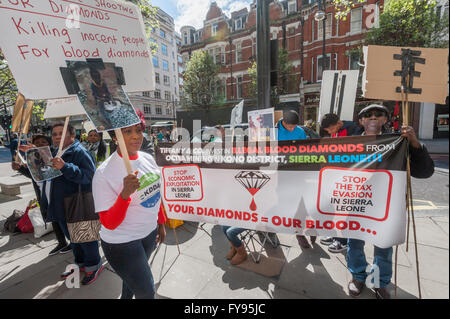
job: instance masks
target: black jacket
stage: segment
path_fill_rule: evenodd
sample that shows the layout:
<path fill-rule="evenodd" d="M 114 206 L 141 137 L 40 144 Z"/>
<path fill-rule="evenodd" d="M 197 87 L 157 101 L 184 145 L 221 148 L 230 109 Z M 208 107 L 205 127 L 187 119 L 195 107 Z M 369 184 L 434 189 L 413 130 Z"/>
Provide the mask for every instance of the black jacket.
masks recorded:
<path fill-rule="evenodd" d="M 427 178 L 431 177 L 434 173 L 434 163 L 430 156 L 426 147 L 422 144 L 421 148 L 414 148 L 409 143 L 410 164 L 411 172 L 411 176 L 418 178 Z M 354 135 L 361 135 L 364 133 L 364 129 L 356 134 Z M 382 134 L 388 133 L 383 129 Z"/>

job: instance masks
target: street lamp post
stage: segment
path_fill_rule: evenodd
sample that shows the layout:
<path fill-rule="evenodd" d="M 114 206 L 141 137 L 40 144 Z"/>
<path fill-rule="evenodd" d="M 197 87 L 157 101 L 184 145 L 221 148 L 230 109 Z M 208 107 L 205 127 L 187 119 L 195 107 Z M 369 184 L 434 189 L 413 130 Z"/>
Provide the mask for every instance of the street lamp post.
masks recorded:
<path fill-rule="evenodd" d="M 318 0 L 318 10 L 313 18 L 318 22 L 322 21 L 323 25 L 323 43 L 322 64 L 322 79 L 323 77 L 323 71 L 327 68 L 327 64 L 328 60 L 326 58 L 326 48 L 325 44 L 326 38 L 325 33 L 326 35 L 326 18 L 327 20 L 326 13 L 326 0 L 323 0 L 323 5 L 321 1 L 322 0 Z"/>
<path fill-rule="evenodd" d="M 232 67 L 233 63 L 232 54 L 232 39 L 230 35 L 229 42 L 229 46 L 230 54 L 229 52 L 230 66 L 230 83 L 231 93 L 230 98 L 232 101 L 234 93 L 233 90 L 233 78 Z"/>

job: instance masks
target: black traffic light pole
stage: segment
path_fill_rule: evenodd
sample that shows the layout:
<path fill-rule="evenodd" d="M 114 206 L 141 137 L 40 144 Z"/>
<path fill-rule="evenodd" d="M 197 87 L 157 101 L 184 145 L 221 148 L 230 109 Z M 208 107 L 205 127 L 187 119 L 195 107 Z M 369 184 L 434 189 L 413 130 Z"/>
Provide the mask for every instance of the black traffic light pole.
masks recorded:
<path fill-rule="evenodd" d="M 269 0 L 257 0 L 257 17 L 256 21 L 257 39 L 257 97 L 258 109 L 270 108 L 270 35 L 269 12 Z"/>

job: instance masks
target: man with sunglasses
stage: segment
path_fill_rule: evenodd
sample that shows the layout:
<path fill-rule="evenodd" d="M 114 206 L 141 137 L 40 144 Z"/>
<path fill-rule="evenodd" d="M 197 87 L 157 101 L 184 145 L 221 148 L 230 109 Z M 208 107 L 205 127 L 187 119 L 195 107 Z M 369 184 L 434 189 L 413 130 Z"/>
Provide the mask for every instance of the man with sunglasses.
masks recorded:
<path fill-rule="evenodd" d="M 368 275 L 366 274 L 367 263 L 364 251 L 364 241 L 355 239 L 349 239 L 347 251 L 347 266 L 353 278 L 348 285 L 349 293 L 353 298 L 359 296 L 365 284 Z M 420 143 L 416 136 L 413 128 L 408 126 L 401 127 L 401 136 L 408 139 L 409 147 L 411 170 L 411 176 L 418 178 L 429 178 L 434 172 L 434 163 L 424 145 Z M 392 258 L 393 248 L 381 248 L 374 246 L 374 258 L 372 270 L 377 267 L 379 271 L 379 283 L 379 288 L 374 288 L 377 299 L 390 299 L 390 294 L 386 288 L 390 282 L 392 277 Z M 387 108 L 381 105 L 372 104 L 361 110 L 358 115 L 360 123 L 363 127 L 363 132 L 357 135 L 373 135 L 388 134 L 384 127 L 388 120 L 389 114 Z"/>

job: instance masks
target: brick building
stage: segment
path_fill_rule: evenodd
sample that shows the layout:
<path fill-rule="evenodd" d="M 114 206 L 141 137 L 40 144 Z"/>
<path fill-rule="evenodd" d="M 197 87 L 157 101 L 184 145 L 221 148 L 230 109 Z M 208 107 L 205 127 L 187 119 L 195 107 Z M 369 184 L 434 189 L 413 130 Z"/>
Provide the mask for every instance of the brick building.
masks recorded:
<path fill-rule="evenodd" d="M 322 22 L 314 21 L 314 15 L 318 9 L 317 0 L 273 0 L 270 4 L 270 38 L 278 40 L 278 47 L 288 49 L 288 60 L 293 67 L 284 84 L 287 94 L 279 97 L 281 103 L 298 105 L 303 121 L 311 120 L 316 121 L 320 91 L 322 51 Z M 247 71 L 256 57 L 256 0 L 250 6 L 250 11 L 246 8 L 231 13 L 230 17 L 224 14 L 216 2 L 212 2 L 205 18 L 203 27 L 198 30 L 190 26 L 182 26 L 181 31 L 182 46 L 180 51 L 184 64 L 188 61 L 191 54 L 197 50 L 207 51 L 220 66 L 219 81 L 215 85 L 218 94 L 223 94 L 228 101 L 250 98 L 249 91 L 250 77 Z M 327 0 L 326 15 L 326 53 L 329 69 L 339 69 L 343 70 L 359 68 L 359 59 L 358 48 L 361 44 L 368 29 L 376 23 L 383 0 L 368 0 L 364 3 L 355 6 L 344 20 L 336 20 L 335 15 L 335 7 Z M 300 78 L 304 79 L 304 88 L 300 94 Z M 300 105 L 300 99 L 304 95 L 304 104 Z"/>

